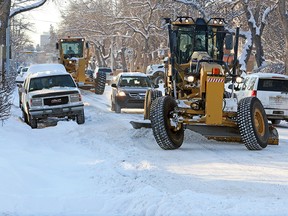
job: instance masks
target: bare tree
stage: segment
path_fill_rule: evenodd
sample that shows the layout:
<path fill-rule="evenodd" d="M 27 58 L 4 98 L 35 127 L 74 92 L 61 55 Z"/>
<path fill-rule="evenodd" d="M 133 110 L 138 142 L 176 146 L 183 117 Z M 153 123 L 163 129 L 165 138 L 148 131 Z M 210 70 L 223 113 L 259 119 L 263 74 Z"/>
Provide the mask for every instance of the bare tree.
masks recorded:
<path fill-rule="evenodd" d="M 288 75 L 288 4 L 286 0 L 279 0 L 279 4 L 278 9 L 279 11 L 282 24 L 284 33 L 285 46 L 284 51 L 285 49 L 285 55 L 284 59 L 285 65 L 285 74 Z"/>
<path fill-rule="evenodd" d="M 0 45 L 6 45 L 6 40 L 10 40 L 10 38 L 6 38 L 6 31 L 10 32 L 10 28 L 9 21 L 12 18 L 16 15 L 23 12 L 31 10 L 38 7 L 42 6 L 47 0 L 26 0 L 28 1 L 15 0 L 11 8 L 11 0 L 0 0 Z M 5 63 L 7 59 L 5 57 L 7 56 L 2 56 L 1 78 L 0 87 L 0 119 L 3 120 L 8 118 L 10 112 L 11 102 L 11 96 L 15 86 L 14 84 L 14 80 L 13 76 L 6 77 L 5 70 Z"/>
<path fill-rule="evenodd" d="M 7 78 L 1 82 L 0 83 L 0 119 L 1 121 L 6 120 L 9 116 L 12 103 L 12 94 L 14 90 L 15 86 L 14 78 L 10 76 L 11 77 Z"/>

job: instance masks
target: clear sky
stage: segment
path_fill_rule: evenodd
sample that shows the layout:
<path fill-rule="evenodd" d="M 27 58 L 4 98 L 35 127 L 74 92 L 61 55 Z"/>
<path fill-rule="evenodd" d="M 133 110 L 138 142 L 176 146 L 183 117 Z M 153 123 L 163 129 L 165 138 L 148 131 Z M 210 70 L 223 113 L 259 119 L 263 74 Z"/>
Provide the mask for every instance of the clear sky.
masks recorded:
<path fill-rule="evenodd" d="M 58 6 L 57 6 L 53 3 L 49 1 L 44 4 L 44 5 L 40 7 L 24 13 L 25 17 L 30 21 L 28 22 L 34 23 L 35 29 L 34 27 L 34 32 L 30 32 L 28 33 L 32 40 L 34 45 L 36 45 L 40 43 L 40 35 L 44 32 L 49 32 L 50 27 L 51 23 L 57 30 L 58 24 L 59 22 L 60 24 L 61 16 L 59 9 L 58 11 Z"/>

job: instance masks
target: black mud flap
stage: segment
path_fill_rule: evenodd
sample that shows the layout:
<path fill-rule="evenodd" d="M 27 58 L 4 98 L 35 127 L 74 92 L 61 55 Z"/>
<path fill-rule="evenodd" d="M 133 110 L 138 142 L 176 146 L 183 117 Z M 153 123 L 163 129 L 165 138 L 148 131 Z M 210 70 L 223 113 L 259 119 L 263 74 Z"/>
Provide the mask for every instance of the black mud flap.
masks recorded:
<path fill-rule="evenodd" d="M 133 127 L 134 129 L 147 128 L 153 128 L 151 126 L 151 122 L 149 121 L 142 122 L 130 121 L 130 123 Z"/>

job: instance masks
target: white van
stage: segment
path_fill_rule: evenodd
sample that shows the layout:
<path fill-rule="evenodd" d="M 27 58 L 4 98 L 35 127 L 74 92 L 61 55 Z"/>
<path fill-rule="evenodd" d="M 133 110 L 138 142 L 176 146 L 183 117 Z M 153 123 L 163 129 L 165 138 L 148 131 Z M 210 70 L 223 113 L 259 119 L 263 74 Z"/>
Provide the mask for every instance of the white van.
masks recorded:
<path fill-rule="evenodd" d="M 240 89 L 235 89 L 238 101 L 246 97 L 254 96 L 260 99 L 262 103 L 266 113 L 268 119 L 274 124 L 279 124 L 282 119 L 288 121 L 288 76 L 283 75 L 279 74 L 269 73 L 255 73 L 246 76 L 242 84 L 241 85 Z"/>

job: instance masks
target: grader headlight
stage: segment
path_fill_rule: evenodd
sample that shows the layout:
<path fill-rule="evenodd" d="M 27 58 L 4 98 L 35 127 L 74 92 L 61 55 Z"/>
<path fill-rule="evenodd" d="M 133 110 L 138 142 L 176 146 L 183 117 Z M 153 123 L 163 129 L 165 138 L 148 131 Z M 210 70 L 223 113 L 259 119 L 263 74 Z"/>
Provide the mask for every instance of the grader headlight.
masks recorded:
<path fill-rule="evenodd" d="M 236 79 L 236 83 L 240 83 L 239 84 L 243 82 L 243 78 L 241 77 L 237 77 Z"/>
<path fill-rule="evenodd" d="M 194 82 L 195 78 L 194 76 L 189 76 L 185 78 L 187 79 L 186 80 L 190 83 Z"/>

